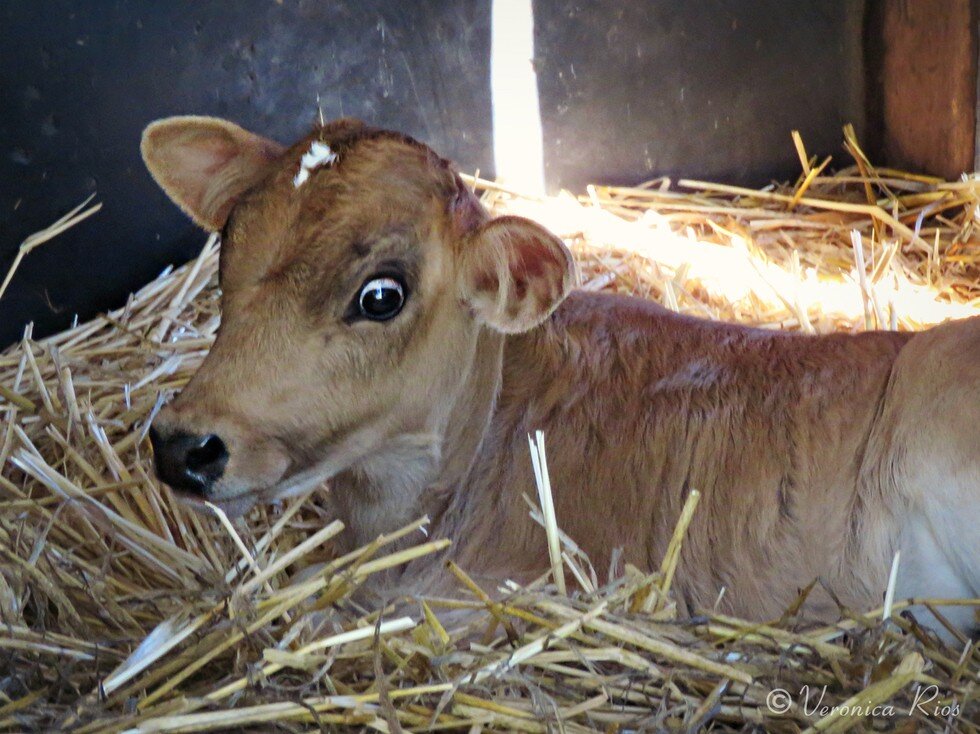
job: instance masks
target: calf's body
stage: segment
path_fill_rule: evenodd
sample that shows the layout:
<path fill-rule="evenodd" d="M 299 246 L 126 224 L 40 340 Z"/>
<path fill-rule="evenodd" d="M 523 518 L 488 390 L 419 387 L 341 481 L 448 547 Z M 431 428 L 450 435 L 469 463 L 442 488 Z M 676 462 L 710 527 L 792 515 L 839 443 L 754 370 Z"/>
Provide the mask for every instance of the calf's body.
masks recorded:
<path fill-rule="evenodd" d="M 451 555 L 468 570 L 490 579 L 535 576 L 549 567 L 542 529 L 530 518 L 522 495 L 536 496 L 526 436 L 538 428 L 545 432 L 558 522 L 604 573 L 615 549 L 640 569 L 658 567 L 690 488 L 697 488 L 703 496 L 683 546 L 674 587 L 687 611 L 714 608 L 755 619 L 777 618 L 812 580 L 822 581 L 808 596 L 807 613 L 835 619 L 840 604 L 863 611 L 881 604 L 894 552 L 904 553 L 898 597 L 953 598 L 977 595 L 978 482 L 954 497 L 925 478 L 943 464 L 976 461 L 946 443 L 952 426 L 927 439 L 922 415 L 906 409 L 921 383 L 935 379 L 933 347 L 901 357 L 913 335 L 890 332 L 814 337 L 721 324 L 678 315 L 648 301 L 598 294 L 574 293 L 536 330 L 495 340 L 472 367 L 473 379 L 460 415 L 469 429 L 480 424 L 484 432 L 474 447 L 472 434 L 444 449 L 450 456 L 473 449 L 462 478 L 443 478 L 396 522 L 428 512 L 434 515 L 433 535 L 453 540 Z M 392 527 L 394 496 L 374 525 L 355 510 L 346 516 L 358 545 Z M 407 571 L 408 584 L 424 589 L 441 581 L 433 561 L 423 560 Z M 980 323 L 971 321 L 945 328 L 944 340 L 955 357 L 965 336 L 980 337 Z M 976 383 L 960 373 L 960 384 L 944 386 L 977 406 Z M 970 611 L 951 608 L 944 611 L 969 629 Z M 930 529 L 935 517 L 949 517 L 949 528 Z M 360 496 L 344 487 L 345 477 L 337 477 L 340 496 Z M 959 371 L 968 358 L 944 366 Z"/>
<path fill-rule="evenodd" d="M 151 171 L 172 198 L 206 228 L 222 231 L 223 322 L 212 351 L 178 398 L 160 413 L 151 432 L 159 475 L 192 501 L 208 500 L 240 513 L 255 503 L 306 491 L 330 480 L 330 496 L 351 545 L 359 545 L 428 513 L 433 536 L 452 540 L 451 554 L 467 571 L 488 579 L 529 578 L 548 568 L 543 531 L 530 520 L 522 495 L 535 496 L 527 434 L 544 430 L 558 522 L 603 573 L 619 548 L 625 561 L 647 569 L 658 567 L 689 491 L 703 493 L 683 545 L 674 587 L 687 611 L 715 607 L 759 620 L 779 616 L 814 579 L 821 582 L 808 597 L 808 613 L 833 618 L 840 604 L 862 611 L 880 605 L 895 552 L 901 552 L 898 597 L 965 598 L 980 593 L 980 440 L 975 424 L 980 411 L 980 319 L 952 323 L 920 334 L 796 335 L 715 323 L 677 315 L 641 299 L 572 292 L 573 263 L 563 243 L 538 225 L 515 217 L 492 219 L 447 163 L 415 140 L 346 120 L 322 126 L 288 150 L 222 120 L 177 117 L 149 126 L 142 149 Z M 439 558 L 424 558 L 387 581 L 402 590 L 445 592 Z M 973 611 L 964 606 L 945 609 L 958 629 L 970 631 Z"/>
<path fill-rule="evenodd" d="M 880 600 L 895 538 L 873 551 L 863 534 L 886 532 L 887 517 L 874 518 L 870 528 L 861 525 L 861 478 L 869 435 L 885 394 L 892 365 L 906 338 L 895 334 L 808 338 L 689 319 L 640 300 L 584 293 L 571 295 L 544 326 L 504 341 L 501 387 L 464 489 L 454 496 L 435 531 L 452 537 L 465 568 L 493 565 L 539 573 L 548 563 L 541 529 L 532 523 L 520 494 L 535 495 L 526 435 L 538 428 L 545 432 L 557 516 L 561 526 L 605 573 L 615 548 L 622 548 L 625 560 L 643 568 L 658 568 L 689 490 L 698 489 L 703 497 L 685 540 L 675 588 L 691 610 L 711 607 L 724 588 L 723 608 L 755 618 L 778 616 L 809 581 L 821 576 L 849 603 L 863 608 Z"/>

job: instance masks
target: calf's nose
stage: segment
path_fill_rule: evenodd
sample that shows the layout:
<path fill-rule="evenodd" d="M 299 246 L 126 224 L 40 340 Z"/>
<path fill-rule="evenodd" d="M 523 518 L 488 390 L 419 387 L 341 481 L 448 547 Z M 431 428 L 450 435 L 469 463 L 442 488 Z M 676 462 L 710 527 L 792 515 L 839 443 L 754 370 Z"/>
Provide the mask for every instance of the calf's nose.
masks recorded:
<path fill-rule="evenodd" d="M 215 481 L 221 477 L 229 457 L 227 449 L 220 437 L 215 434 L 197 435 L 182 431 L 163 431 L 151 426 L 149 434 L 154 453 L 156 473 L 159 479 L 175 489 L 196 495 L 203 496 Z"/>

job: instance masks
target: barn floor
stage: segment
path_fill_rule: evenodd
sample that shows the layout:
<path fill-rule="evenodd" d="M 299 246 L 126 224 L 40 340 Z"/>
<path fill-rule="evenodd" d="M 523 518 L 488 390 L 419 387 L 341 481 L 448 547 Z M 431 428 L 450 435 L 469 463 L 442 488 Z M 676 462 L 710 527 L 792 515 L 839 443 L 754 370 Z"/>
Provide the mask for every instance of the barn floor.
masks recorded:
<path fill-rule="evenodd" d="M 244 522 L 188 512 L 151 478 L 146 428 L 162 401 L 185 383 L 205 355 L 218 323 L 217 244 L 211 240 L 198 259 L 147 284 L 126 307 L 43 341 L 26 340 L 0 355 L 0 408 L 5 414 L 0 460 L 0 731 L 69 730 L 78 732 L 313 731 L 350 724 L 372 730 L 566 731 L 695 730 L 837 731 L 895 726 L 904 731 L 977 731 L 980 654 L 976 642 L 947 647 L 902 615 L 904 600 L 889 610 L 844 610 L 838 625 L 811 624 L 791 611 L 762 625 L 708 613 L 694 620 L 678 619 L 668 590 L 676 553 L 651 573 L 626 566 L 612 579 L 566 544 L 566 565 L 579 582 L 565 597 L 545 578 L 492 605 L 462 569 L 453 568 L 467 606 L 480 611 L 464 629 L 444 629 L 434 613 L 448 601 L 413 602 L 409 613 L 364 614 L 349 596 L 365 577 L 437 548 L 412 526 L 347 556 L 336 557 L 330 542 L 340 530 L 315 501 L 294 500 L 253 511 Z M 476 181 L 493 210 L 535 216 L 569 241 L 581 266 L 583 288 L 639 294 L 689 314 L 812 332 L 882 328 L 912 329 L 980 312 L 979 181 L 948 182 L 873 168 L 851 141 L 854 165 L 832 176 L 801 151 L 802 174 L 793 184 L 752 191 L 703 183 L 658 181 L 633 189 L 593 187 L 582 197 L 525 198 L 494 184 Z M 390 543 L 408 533 L 419 543 L 394 553 Z M 936 694 L 928 704 L 907 714 L 924 689 Z M 814 692 L 808 708 L 797 693 L 806 686 Z M 323 573 L 301 573 L 317 563 L 328 564 Z"/>

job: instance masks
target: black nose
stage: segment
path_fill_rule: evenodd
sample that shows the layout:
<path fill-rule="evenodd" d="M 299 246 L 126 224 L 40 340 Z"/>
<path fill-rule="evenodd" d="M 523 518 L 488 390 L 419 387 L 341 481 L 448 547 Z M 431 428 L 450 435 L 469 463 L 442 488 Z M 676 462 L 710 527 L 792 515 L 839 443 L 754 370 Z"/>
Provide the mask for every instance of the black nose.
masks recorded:
<path fill-rule="evenodd" d="M 161 480 L 175 489 L 199 495 L 203 495 L 217 479 L 221 477 L 228 460 L 228 451 L 223 441 L 215 434 L 201 436 L 179 431 L 164 434 L 151 426 L 149 434 L 154 451 L 156 473 Z"/>

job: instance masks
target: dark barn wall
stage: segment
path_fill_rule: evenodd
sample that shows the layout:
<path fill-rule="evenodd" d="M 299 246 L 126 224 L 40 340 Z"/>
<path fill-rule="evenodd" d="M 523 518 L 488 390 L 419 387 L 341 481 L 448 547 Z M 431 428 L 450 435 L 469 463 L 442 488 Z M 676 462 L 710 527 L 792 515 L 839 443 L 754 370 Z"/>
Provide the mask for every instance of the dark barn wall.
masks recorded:
<path fill-rule="evenodd" d="M 0 276 L 6 270 L 20 242 L 95 191 L 103 211 L 27 256 L 0 305 L 0 345 L 19 338 L 26 321 L 35 321 L 38 336 L 124 303 L 126 296 L 170 263 L 181 263 L 197 251 L 204 239 L 155 187 L 138 158 L 139 131 L 153 118 L 180 113 L 218 114 L 288 143 L 314 120 L 318 94 L 325 116 L 351 115 L 413 134 L 469 170 L 493 171 L 490 84 L 490 0 L 250 0 L 243 2 L 41 0 L 0 4 Z M 796 174 L 797 162 L 788 133 L 798 127 L 812 153 L 837 153 L 843 122 L 863 123 L 860 0 L 820 0 L 801 4 L 770 0 L 535 1 L 536 55 L 548 186 L 577 188 L 587 182 L 635 182 L 660 174 L 709 177 L 752 184 Z"/>
<path fill-rule="evenodd" d="M 853 122 L 860 136 L 865 122 L 862 32 L 864 0 L 810 0 L 801 3 L 782 0 L 703 0 L 603 3 L 562 0 L 536 0 L 536 59 L 542 108 L 548 183 L 576 187 L 592 182 L 631 183 L 663 174 L 757 184 L 797 175 L 800 166 L 789 132 L 798 128 L 810 153 L 839 153 L 842 125 Z"/>

